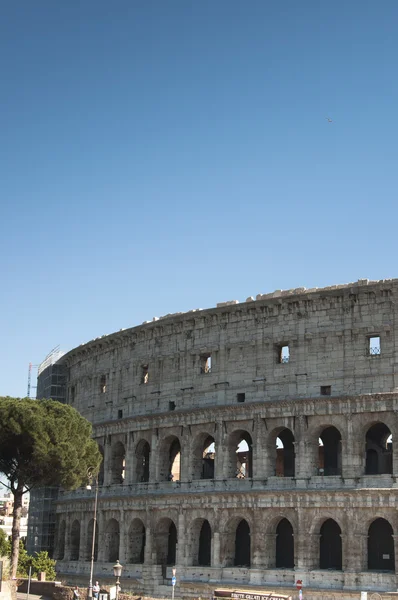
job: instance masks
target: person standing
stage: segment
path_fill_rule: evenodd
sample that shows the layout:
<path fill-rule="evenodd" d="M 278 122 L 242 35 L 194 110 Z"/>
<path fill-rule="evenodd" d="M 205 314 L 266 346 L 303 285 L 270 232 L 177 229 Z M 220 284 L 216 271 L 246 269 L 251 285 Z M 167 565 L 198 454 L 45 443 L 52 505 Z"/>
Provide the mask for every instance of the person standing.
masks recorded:
<path fill-rule="evenodd" d="M 100 588 L 99 583 L 100 582 L 96 581 L 94 586 L 93 587 L 93 597 L 97 600 L 99 599 Z"/>

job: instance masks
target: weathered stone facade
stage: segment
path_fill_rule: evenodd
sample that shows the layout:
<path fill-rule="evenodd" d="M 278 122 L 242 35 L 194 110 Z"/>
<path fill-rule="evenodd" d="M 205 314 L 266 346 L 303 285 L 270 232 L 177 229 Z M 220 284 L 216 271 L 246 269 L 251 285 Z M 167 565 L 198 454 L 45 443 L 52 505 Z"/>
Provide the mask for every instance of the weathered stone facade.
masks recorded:
<path fill-rule="evenodd" d="M 95 570 L 97 578 L 110 577 L 115 559 L 123 564 L 122 586 L 147 595 L 169 595 L 170 566 L 176 564 L 180 593 L 186 596 L 207 596 L 211 587 L 248 587 L 277 588 L 291 593 L 297 579 L 303 580 L 307 598 L 352 597 L 360 590 L 393 591 L 397 590 L 398 556 L 394 543 L 398 534 L 398 443 L 398 352 L 398 279 L 373 282 L 362 280 L 354 284 L 311 290 L 299 289 L 259 296 L 242 303 L 228 302 L 211 309 L 171 315 L 81 345 L 60 359 L 68 368 L 68 401 L 91 421 L 104 458 L 99 487 L 98 530 Z M 90 567 L 94 498 L 94 490 L 65 493 L 58 503 L 58 571 L 64 576 L 87 576 Z"/>

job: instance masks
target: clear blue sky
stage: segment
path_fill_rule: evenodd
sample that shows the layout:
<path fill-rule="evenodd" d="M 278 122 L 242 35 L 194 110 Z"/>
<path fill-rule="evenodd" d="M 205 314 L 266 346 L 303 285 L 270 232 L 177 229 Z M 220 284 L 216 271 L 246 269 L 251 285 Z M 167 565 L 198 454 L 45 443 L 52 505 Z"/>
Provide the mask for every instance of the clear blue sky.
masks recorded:
<path fill-rule="evenodd" d="M 397 260 L 398 4 L 396 0 L 371 1 L 221 0 L 70 0 L 5 0 L 0 6 L 1 105 L 0 116 L 0 395 L 26 395 L 28 362 L 39 363 L 56 344 L 67 350 L 87 340 L 170 312 L 209 307 L 219 302 L 286 288 L 322 286 L 365 278 L 377 279 L 398 276 Z"/>

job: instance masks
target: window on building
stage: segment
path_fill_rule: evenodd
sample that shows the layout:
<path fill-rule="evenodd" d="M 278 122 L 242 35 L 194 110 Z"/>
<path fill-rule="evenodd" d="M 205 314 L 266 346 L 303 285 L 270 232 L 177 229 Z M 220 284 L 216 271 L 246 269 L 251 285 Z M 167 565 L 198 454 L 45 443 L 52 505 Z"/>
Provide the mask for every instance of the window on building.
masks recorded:
<path fill-rule="evenodd" d="M 286 342 L 279 344 L 275 346 L 276 354 L 276 362 L 279 364 L 285 364 L 289 362 L 290 357 L 290 353 L 289 344 Z"/>
<path fill-rule="evenodd" d="M 176 407 L 175 401 L 169 401 L 169 409 L 170 411 L 174 411 Z"/>
<path fill-rule="evenodd" d="M 141 382 L 143 384 L 147 384 L 149 380 L 149 372 L 148 365 L 146 364 L 144 365 L 142 365 L 142 369 Z"/>
<path fill-rule="evenodd" d="M 124 410 L 120 409 L 118 411 L 118 419 L 122 419 L 123 417 L 123 411 Z"/>
<path fill-rule="evenodd" d="M 73 403 L 75 402 L 75 393 L 76 389 L 75 386 L 71 386 L 70 389 L 70 402 Z"/>
<path fill-rule="evenodd" d="M 368 354 L 371 356 L 380 356 L 381 352 L 380 336 L 372 336 L 368 338 Z"/>
<path fill-rule="evenodd" d="M 207 374 L 211 373 L 212 362 L 211 355 L 209 354 L 205 354 L 200 356 L 200 361 L 201 373 L 203 374 Z"/>
<path fill-rule="evenodd" d="M 324 396 L 330 396 L 331 394 L 331 386 L 329 385 L 325 386 L 320 386 L 320 394 Z"/>
<path fill-rule="evenodd" d="M 237 396 L 237 402 L 240 403 L 244 403 L 245 401 L 245 393 L 238 393 Z"/>
<path fill-rule="evenodd" d="M 102 375 L 100 381 L 100 393 L 106 393 L 106 375 Z"/>

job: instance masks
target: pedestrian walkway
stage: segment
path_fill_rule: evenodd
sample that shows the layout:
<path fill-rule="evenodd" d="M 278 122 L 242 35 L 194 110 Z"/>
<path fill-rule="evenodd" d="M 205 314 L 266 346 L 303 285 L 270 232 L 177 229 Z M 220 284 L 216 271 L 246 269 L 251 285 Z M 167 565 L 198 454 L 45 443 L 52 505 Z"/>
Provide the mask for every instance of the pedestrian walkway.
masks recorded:
<path fill-rule="evenodd" d="M 29 600 L 52 600 L 52 599 L 46 596 L 43 596 L 29 593 Z M 26 593 L 18 592 L 17 593 L 17 600 L 27 600 L 27 595 Z"/>

